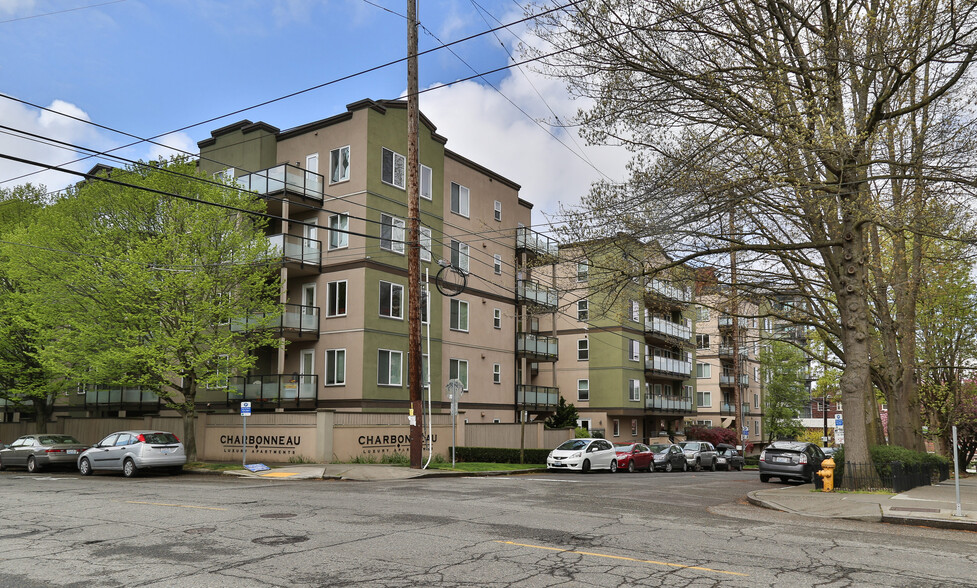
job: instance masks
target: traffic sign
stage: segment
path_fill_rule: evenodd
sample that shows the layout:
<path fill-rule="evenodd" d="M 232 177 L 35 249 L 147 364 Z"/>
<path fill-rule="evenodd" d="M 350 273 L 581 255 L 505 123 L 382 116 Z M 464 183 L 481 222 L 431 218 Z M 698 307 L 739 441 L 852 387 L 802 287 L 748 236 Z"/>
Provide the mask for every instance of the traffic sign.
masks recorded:
<path fill-rule="evenodd" d="M 458 412 L 458 403 L 463 392 L 464 387 L 461 381 L 457 379 L 450 379 L 445 387 L 446 395 L 451 404 L 451 416 L 457 416 Z"/>
<path fill-rule="evenodd" d="M 835 414 L 835 427 L 842 427 L 843 425 L 843 415 L 839 414 Z"/>
<path fill-rule="evenodd" d="M 241 403 L 241 416 L 244 417 L 251 416 L 252 413 L 251 408 L 251 402 L 246 401 Z"/>

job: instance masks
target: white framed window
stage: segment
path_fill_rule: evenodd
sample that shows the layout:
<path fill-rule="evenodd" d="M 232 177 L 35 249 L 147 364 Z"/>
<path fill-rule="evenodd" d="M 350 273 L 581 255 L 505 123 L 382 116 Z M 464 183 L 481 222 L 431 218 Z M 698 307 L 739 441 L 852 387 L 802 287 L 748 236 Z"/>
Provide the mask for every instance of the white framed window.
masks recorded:
<path fill-rule="evenodd" d="M 387 148 L 382 148 L 381 175 L 381 181 L 385 183 L 401 189 L 405 189 L 406 165 L 406 157 Z"/>
<path fill-rule="evenodd" d="M 403 294 L 404 290 L 402 285 L 383 281 L 379 281 L 379 316 L 388 318 L 403 319 Z"/>
<path fill-rule="evenodd" d="M 428 354 L 422 354 L 421 373 L 421 384 L 422 388 L 426 388 L 430 385 L 429 374 L 429 367 L 430 363 Z M 411 358 L 409 353 L 407 353 L 405 361 L 404 370 L 409 380 Z"/>
<path fill-rule="evenodd" d="M 589 360 L 589 339 L 578 339 L 577 344 L 577 352 L 578 360 L 582 361 Z"/>
<path fill-rule="evenodd" d="M 402 254 L 405 252 L 405 230 L 406 224 L 403 219 L 385 214 L 381 214 L 381 225 L 380 229 L 381 233 L 380 246 L 383 249 Z"/>
<path fill-rule="evenodd" d="M 760 368 L 756 366 L 754 366 L 753 370 L 753 374 L 754 382 L 760 382 Z"/>
<path fill-rule="evenodd" d="M 449 366 L 449 379 L 457 379 L 463 384 L 463 391 L 468 391 L 468 361 L 459 359 L 450 359 Z"/>
<path fill-rule="evenodd" d="M 234 167 L 231 167 L 215 172 L 212 176 L 214 179 L 221 180 L 228 182 L 233 182 L 235 178 L 236 171 Z"/>
<path fill-rule="evenodd" d="M 576 280 L 579 282 L 588 281 L 589 279 L 589 264 L 585 262 L 577 262 L 577 276 Z"/>
<path fill-rule="evenodd" d="M 708 321 L 710 317 L 710 308 L 700 306 L 696 308 L 696 322 L 701 322 Z"/>
<path fill-rule="evenodd" d="M 226 389 L 228 386 L 228 378 L 229 372 L 228 368 L 229 356 L 226 354 L 220 354 L 215 357 L 214 368 L 216 379 L 207 385 L 207 389 Z"/>
<path fill-rule="evenodd" d="M 753 433 L 754 436 L 760 436 L 760 421 L 758 420 L 754 420 Z"/>
<path fill-rule="evenodd" d="M 629 361 L 640 361 L 641 350 L 639 341 L 635 340 L 629 340 Z"/>
<path fill-rule="evenodd" d="M 589 304 L 588 300 L 579 300 L 577 303 L 577 321 L 589 321 Z"/>
<path fill-rule="evenodd" d="M 344 248 L 348 247 L 348 224 L 349 218 L 348 214 L 335 214 L 328 217 L 329 236 L 328 249 L 332 250 Z"/>
<path fill-rule="evenodd" d="M 711 378 L 711 364 L 707 363 L 700 362 L 696 362 L 696 378 L 701 379 L 706 379 Z"/>
<path fill-rule="evenodd" d="M 655 396 L 661 396 L 662 394 L 662 385 L 660 384 L 654 384 L 653 390 Z"/>
<path fill-rule="evenodd" d="M 378 352 L 378 376 L 377 381 L 378 385 L 389 386 L 402 386 L 402 352 L 392 350 L 380 349 Z"/>
<path fill-rule="evenodd" d="M 306 171 L 318 173 L 318 162 L 319 158 L 318 153 L 307 155 L 306 160 Z"/>
<path fill-rule="evenodd" d="M 325 386 L 332 386 L 345 385 L 346 357 L 346 349 L 330 349 L 325 351 L 325 365 L 326 367 L 325 380 Z"/>
<path fill-rule="evenodd" d="M 502 203 L 496 199 L 494 202 L 494 219 L 497 221 L 502 221 Z"/>
<path fill-rule="evenodd" d="M 630 313 L 630 317 L 631 321 L 637 322 L 641 321 L 640 313 L 640 309 L 639 302 L 635 300 L 629 300 Z"/>
<path fill-rule="evenodd" d="M 344 146 L 330 151 L 330 184 L 333 184 L 349 180 L 350 174 L 350 146 Z"/>
<path fill-rule="evenodd" d="M 419 256 L 421 261 L 431 261 L 432 257 L 432 231 L 430 227 L 419 227 L 420 247 Z"/>
<path fill-rule="evenodd" d="M 708 350 L 710 346 L 710 336 L 707 334 L 696 334 L 696 349 L 701 350 Z"/>
<path fill-rule="evenodd" d="M 433 200 L 433 172 L 431 168 L 422 164 L 420 165 L 419 188 L 419 196 L 424 199 L 429 200 Z"/>
<path fill-rule="evenodd" d="M 452 298 L 450 301 L 450 317 L 449 326 L 451 330 L 468 332 L 469 322 L 469 302 Z"/>
<path fill-rule="evenodd" d="M 493 327 L 496 329 L 501 329 L 502 323 L 502 316 L 501 309 L 497 308 L 493 310 Z"/>
<path fill-rule="evenodd" d="M 465 217 L 469 217 L 469 204 L 470 194 L 468 188 L 453 182 L 450 185 L 451 192 L 450 199 L 450 208 L 451 212 Z"/>
<path fill-rule="evenodd" d="M 843 410 L 841 401 L 837 401 L 839 402 L 836 402 L 836 410 L 840 412 L 841 411 Z"/>
<path fill-rule="evenodd" d="M 702 408 L 707 408 L 711 407 L 711 392 L 707 391 L 698 391 L 696 394 L 696 403 L 697 407 Z"/>
<path fill-rule="evenodd" d="M 760 408 L 760 396 L 758 393 L 754 393 L 753 396 L 753 408 L 758 409 Z"/>
<path fill-rule="evenodd" d="M 629 379 L 629 401 L 640 401 L 640 381 L 636 379 Z"/>
<path fill-rule="evenodd" d="M 465 272 L 469 272 L 469 247 L 467 244 L 451 239 L 450 244 L 451 257 L 450 261 L 452 266 Z"/>
<path fill-rule="evenodd" d="M 496 275 L 502 275 L 502 257 L 499 253 L 494 255 L 493 270 Z"/>
<path fill-rule="evenodd" d="M 493 384 L 501 384 L 501 363 L 493 363 Z"/>
<path fill-rule="evenodd" d="M 707 427 L 712 427 L 714 422 L 710 419 L 706 419 L 708 420 L 696 420 L 695 419 L 694 424 Z"/>
<path fill-rule="evenodd" d="M 617 418 L 612 421 L 612 433 L 614 437 L 619 437 L 620 435 L 620 422 Z"/>
<path fill-rule="evenodd" d="M 577 401 L 589 401 L 589 379 L 579 379 L 577 382 Z"/>
<path fill-rule="evenodd" d="M 327 282 L 326 295 L 326 317 L 333 317 L 346 316 L 347 312 L 347 280 Z"/>
<path fill-rule="evenodd" d="M 429 322 L 430 318 L 431 292 L 423 286 L 420 291 L 420 295 L 421 303 L 420 307 L 421 319 L 422 324 L 426 324 Z"/>

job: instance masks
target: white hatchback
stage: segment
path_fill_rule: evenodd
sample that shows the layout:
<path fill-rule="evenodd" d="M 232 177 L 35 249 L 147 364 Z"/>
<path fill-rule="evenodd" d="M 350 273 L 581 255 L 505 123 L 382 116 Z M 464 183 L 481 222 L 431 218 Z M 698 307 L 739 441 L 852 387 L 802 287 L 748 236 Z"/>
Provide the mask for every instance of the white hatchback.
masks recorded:
<path fill-rule="evenodd" d="M 93 447 L 83 452 L 78 459 L 78 467 L 81 475 L 91 475 L 94 471 L 105 470 L 121 471 L 125 477 L 135 477 L 141 469 L 157 469 L 179 474 L 186 462 L 184 447 L 173 433 L 147 430 L 145 431 L 125 431 L 113 433 L 105 438 Z"/>
<path fill-rule="evenodd" d="M 613 445 L 607 439 L 589 439 L 572 439 L 565 442 L 549 453 L 547 460 L 547 468 L 555 470 L 565 469 L 586 472 L 595 469 L 606 469 L 612 472 L 617 472 L 617 454 Z"/>

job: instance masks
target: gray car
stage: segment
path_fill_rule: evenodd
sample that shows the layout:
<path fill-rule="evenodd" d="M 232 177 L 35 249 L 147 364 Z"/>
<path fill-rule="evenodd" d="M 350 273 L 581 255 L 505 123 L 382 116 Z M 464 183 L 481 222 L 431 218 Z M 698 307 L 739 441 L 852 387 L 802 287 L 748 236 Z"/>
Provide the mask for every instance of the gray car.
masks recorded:
<path fill-rule="evenodd" d="M 790 479 L 794 479 L 809 483 L 813 481 L 815 474 L 821 467 L 821 463 L 826 457 L 820 448 L 812 443 L 793 441 L 775 441 L 766 447 L 761 453 L 759 459 L 759 476 L 761 482 L 767 482 L 773 477 L 779 477 L 783 483 Z"/>
<path fill-rule="evenodd" d="M 689 467 L 697 471 L 700 471 L 707 467 L 714 471 L 717 469 L 717 460 L 718 452 L 714 446 L 709 442 L 701 441 L 684 441 L 679 444 L 685 454 Z"/>
<path fill-rule="evenodd" d="M 43 468 L 57 466 L 69 467 L 76 463 L 79 454 L 86 450 L 90 446 L 82 443 L 70 435 L 56 434 L 36 434 L 22 436 L 0 451 L 0 470 L 4 470 L 10 467 L 22 467 L 33 473 L 39 471 Z"/>
<path fill-rule="evenodd" d="M 135 477 L 140 470 L 157 469 L 179 474 L 186 461 L 186 456 L 183 445 L 174 434 L 167 432 L 144 430 L 142 431 L 123 431 L 110 434 L 93 447 L 88 449 L 78 456 L 77 467 L 82 475 L 90 475 L 96 471 L 121 471 L 125 477 Z"/>

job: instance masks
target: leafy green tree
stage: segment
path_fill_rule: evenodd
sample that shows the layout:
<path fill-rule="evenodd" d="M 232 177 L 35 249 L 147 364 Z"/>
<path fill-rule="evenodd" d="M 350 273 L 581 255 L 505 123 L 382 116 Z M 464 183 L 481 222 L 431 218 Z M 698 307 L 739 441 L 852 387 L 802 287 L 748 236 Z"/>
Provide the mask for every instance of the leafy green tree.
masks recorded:
<path fill-rule="evenodd" d="M 24 298 L 32 319 L 46 338 L 38 350 L 39 363 L 65 381 L 140 386 L 154 391 L 184 419 L 183 437 L 189 459 L 196 459 L 195 404 L 200 387 L 226 387 L 228 374 L 245 372 L 255 363 L 254 348 L 277 343 L 270 330 L 257 329 L 243 337 L 226 326 L 233 320 L 259 316 L 270 322 L 279 316 L 277 271 L 269 262 L 273 257 L 264 229 L 263 202 L 256 197 L 199 174 L 191 161 L 176 160 L 134 166 L 78 185 L 40 213 L 20 236 L 27 247 L 7 246 L 11 272 L 24 287 Z"/>
<path fill-rule="evenodd" d="M 763 420 L 768 442 L 781 438 L 796 438 L 804 432 L 798 417 L 799 412 L 811 401 L 805 384 L 807 365 L 807 360 L 803 351 L 788 343 L 771 339 L 760 354 L 760 361 L 764 379 L 765 404 Z"/>
<path fill-rule="evenodd" d="M 564 397 L 560 396 L 555 414 L 545 419 L 544 424 L 546 428 L 576 428 L 579 416 L 575 407 L 572 403 L 567 403 Z"/>

